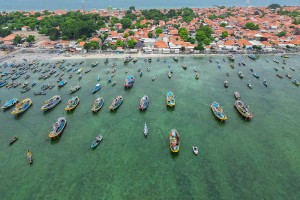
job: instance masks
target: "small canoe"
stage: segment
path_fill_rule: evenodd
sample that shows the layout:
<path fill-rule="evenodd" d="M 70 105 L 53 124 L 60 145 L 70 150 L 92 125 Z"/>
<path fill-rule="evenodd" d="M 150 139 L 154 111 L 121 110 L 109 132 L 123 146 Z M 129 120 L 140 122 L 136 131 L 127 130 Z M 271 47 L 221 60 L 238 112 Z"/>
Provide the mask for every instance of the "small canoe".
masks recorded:
<path fill-rule="evenodd" d="M 98 135 L 95 139 L 90 146 L 91 149 L 93 149 L 97 147 L 99 145 L 103 138 L 101 135 Z"/>
<path fill-rule="evenodd" d="M 198 155 L 198 147 L 194 146 L 192 146 L 193 153 L 196 155 Z"/>
<path fill-rule="evenodd" d="M 94 112 L 98 112 L 102 107 L 104 104 L 104 99 L 102 97 L 98 97 L 100 98 L 97 98 L 94 102 L 91 110 Z"/>
<path fill-rule="evenodd" d="M 9 145 L 13 145 L 18 139 L 18 137 L 14 136 L 16 137 L 13 137 L 10 141 Z"/>
<path fill-rule="evenodd" d="M 27 156 L 27 160 L 29 164 L 32 164 L 33 162 L 33 157 L 31 151 L 28 150 L 26 156 Z"/>
<path fill-rule="evenodd" d="M 96 84 L 92 91 L 93 95 L 94 94 L 98 91 L 99 91 L 101 87 L 100 84 Z"/>
<path fill-rule="evenodd" d="M 236 91 L 235 90 L 234 95 L 237 100 L 240 100 L 241 98 L 240 94 Z"/>
<path fill-rule="evenodd" d="M 148 134 L 148 128 L 145 122 L 144 126 L 144 130 L 143 131 L 146 138 Z"/>
<path fill-rule="evenodd" d="M 14 98 L 10 100 L 5 103 L 2 107 L 3 110 L 13 107 L 18 101 L 18 99 Z"/>

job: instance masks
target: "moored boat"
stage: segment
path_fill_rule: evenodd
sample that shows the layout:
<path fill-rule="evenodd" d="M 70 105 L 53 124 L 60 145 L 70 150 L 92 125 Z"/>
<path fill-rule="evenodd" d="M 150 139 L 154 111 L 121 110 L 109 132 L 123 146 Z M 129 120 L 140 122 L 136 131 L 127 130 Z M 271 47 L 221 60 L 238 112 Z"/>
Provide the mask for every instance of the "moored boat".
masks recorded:
<path fill-rule="evenodd" d="M 260 76 L 256 73 L 253 73 L 253 76 L 258 79 L 259 77 Z"/>
<path fill-rule="evenodd" d="M 276 74 L 276 76 L 282 79 L 284 77 L 280 74 Z"/>
<path fill-rule="evenodd" d="M 60 117 L 57 122 L 55 122 L 50 133 L 49 132 L 49 137 L 53 139 L 54 138 L 56 138 L 60 136 L 63 132 L 66 126 L 67 122 L 65 118 L 64 117 Z"/>
<path fill-rule="evenodd" d="M 15 105 L 18 101 L 18 99 L 14 98 L 12 99 L 11 99 L 5 103 L 2 107 L 3 110 L 10 108 Z"/>
<path fill-rule="evenodd" d="M 148 105 L 149 105 L 149 101 L 150 101 L 148 96 L 146 95 L 144 95 L 140 100 L 139 108 L 140 110 L 144 110 L 147 109 Z"/>
<path fill-rule="evenodd" d="M 196 155 L 198 155 L 198 147 L 194 146 L 192 146 L 193 153 Z"/>
<path fill-rule="evenodd" d="M 12 112 L 10 113 L 16 116 L 21 114 L 25 112 L 32 104 L 32 100 L 29 98 L 25 98 L 27 99 L 22 100 L 20 103 L 16 104 L 16 106 Z"/>
<path fill-rule="evenodd" d="M 43 106 L 42 105 L 41 110 L 46 111 L 53 109 L 54 107 L 58 105 L 61 101 L 61 97 L 58 95 L 56 95 L 54 96 L 48 100 L 46 101 L 45 102 Z"/>
<path fill-rule="evenodd" d="M 299 86 L 300 84 L 296 79 L 293 79 L 292 82 L 294 84 L 297 86 Z"/>
<path fill-rule="evenodd" d="M 145 122 L 144 126 L 144 130 L 143 131 L 146 138 L 148 134 L 148 128 Z"/>
<path fill-rule="evenodd" d="M 244 77 L 244 76 L 242 72 L 240 71 L 239 70 L 238 75 L 242 80 Z"/>
<path fill-rule="evenodd" d="M 214 102 L 211 104 L 211 108 L 215 116 L 222 121 L 227 120 L 227 118 L 223 111 L 222 107 L 218 104 L 220 103 Z"/>
<path fill-rule="evenodd" d="M 101 87 L 100 84 L 96 84 L 92 91 L 93 95 L 94 94 L 98 91 L 99 91 Z"/>
<path fill-rule="evenodd" d="M 253 54 L 249 54 L 248 57 L 253 60 L 257 59 L 255 58 L 257 57 Z"/>
<path fill-rule="evenodd" d="M 97 98 L 94 102 L 91 110 L 94 112 L 98 112 L 102 107 L 104 104 L 104 99 L 102 97 L 98 97 L 100 98 Z"/>
<path fill-rule="evenodd" d="M 253 116 L 254 115 L 250 112 L 249 111 L 249 107 L 244 105 L 244 104 L 241 100 L 237 100 L 237 102 L 236 100 L 234 104 L 235 106 L 235 107 L 242 116 L 247 119 L 251 119 Z"/>
<path fill-rule="evenodd" d="M 263 83 L 263 84 L 266 88 L 268 85 L 266 80 L 264 80 Z"/>
<path fill-rule="evenodd" d="M 179 151 L 180 147 L 179 133 L 178 133 L 176 129 L 172 129 L 170 133 L 169 134 L 169 144 L 171 152 L 177 153 Z"/>
<path fill-rule="evenodd" d="M 82 87 L 80 85 L 76 85 L 76 86 L 71 87 L 70 92 L 71 94 L 74 93 L 80 89 Z"/>
<path fill-rule="evenodd" d="M 251 90 L 252 88 L 252 87 L 251 83 L 248 83 L 247 85 Z"/>
<path fill-rule="evenodd" d="M 166 95 L 166 105 L 170 107 L 174 107 L 176 104 L 175 98 L 174 94 L 170 91 L 168 91 Z"/>
<path fill-rule="evenodd" d="M 226 57 L 231 61 L 234 61 L 235 59 L 233 55 L 231 54 Z"/>
<path fill-rule="evenodd" d="M 240 100 L 241 98 L 240 94 L 236 91 L 235 90 L 234 95 L 237 100 Z"/>
<path fill-rule="evenodd" d="M 46 92 L 42 91 L 38 91 L 40 92 L 34 92 L 34 95 L 46 95 Z"/>
<path fill-rule="evenodd" d="M 135 80 L 134 76 L 130 75 L 126 77 L 128 78 L 125 79 L 124 87 L 126 88 L 128 88 L 132 87 L 135 81 Z"/>
<path fill-rule="evenodd" d="M 120 106 L 123 102 L 123 97 L 122 96 L 118 96 L 114 99 L 113 100 L 110 106 L 109 105 L 109 110 L 115 110 L 120 107 Z"/>
<path fill-rule="evenodd" d="M 33 159 L 32 152 L 28 150 L 26 156 L 27 156 L 27 160 L 29 164 L 32 164 L 33 163 Z"/>
<path fill-rule="evenodd" d="M 58 87 L 62 87 L 67 84 L 67 81 L 63 80 L 61 80 L 60 82 L 59 80 Z"/>
<path fill-rule="evenodd" d="M 227 80 L 225 80 L 224 83 L 224 87 L 227 88 L 228 88 L 229 84 Z"/>
<path fill-rule="evenodd" d="M 195 76 L 195 79 L 199 79 L 200 76 L 198 72 Z"/>
<path fill-rule="evenodd" d="M 176 62 L 178 62 L 178 57 L 173 57 L 173 60 Z"/>
<path fill-rule="evenodd" d="M 76 96 L 74 97 L 72 97 L 72 98 L 68 100 L 67 105 L 65 108 L 66 111 L 71 111 L 77 107 L 80 101 L 80 99 Z"/>
<path fill-rule="evenodd" d="M 133 58 L 130 56 L 126 56 L 125 61 L 124 59 L 124 63 L 129 63 Z"/>
<path fill-rule="evenodd" d="M 293 77 L 289 74 L 286 74 L 286 77 L 290 79 Z"/>
<path fill-rule="evenodd" d="M 90 147 L 92 149 L 96 148 L 100 143 L 102 141 L 103 137 L 100 135 L 98 135 L 92 143 Z"/>
<path fill-rule="evenodd" d="M 10 141 L 9 145 L 13 145 L 18 139 L 18 137 L 14 136 L 16 137 L 13 137 Z"/>

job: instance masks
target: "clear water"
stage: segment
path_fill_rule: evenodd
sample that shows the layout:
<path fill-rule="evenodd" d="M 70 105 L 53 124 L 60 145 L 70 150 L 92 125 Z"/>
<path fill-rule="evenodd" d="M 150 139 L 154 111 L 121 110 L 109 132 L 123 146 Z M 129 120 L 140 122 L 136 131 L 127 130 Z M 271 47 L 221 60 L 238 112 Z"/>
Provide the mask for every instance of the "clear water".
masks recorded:
<path fill-rule="evenodd" d="M 286 70 L 281 68 L 282 64 L 266 63 L 265 58 L 272 60 L 274 56 L 260 57 L 255 62 L 244 56 L 236 56 L 235 69 L 231 68 L 226 57 L 191 57 L 179 58 L 179 62 L 175 63 L 172 58 L 167 58 L 167 62 L 153 60 L 151 64 L 145 63 L 141 58 L 135 65 L 131 62 L 125 67 L 121 59 L 111 59 L 106 67 L 103 59 L 86 60 L 82 67 L 85 69 L 97 60 L 100 64 L 87 74 L 83 74 L 80 84 L 82 88 L 73 95 L 69 95 L 69 89 L 78 83 L 78 74 L 74 73 L 70 81 L 65 70 L 65 76 L 68 83 L 61 90 L 56 87 L 45 96 L 34 96 L 33 92 L 42 86 L 43 82 L 37 79 L 38 74 L 32 75 L 29 81 L 36 80 L 38 84 L 28 93 L 20 94 L 18 89 L 0 88 L 1 104 L 13 97 L 20 99 L 30 97 L 33 101 L 31 108 L 20 117 L 14 118 L 10 113 L 11 109 L 0 113 L 1 128 L 0 133 L 0 178 L 0 199 L 163 199 L 300 199 L 300 160 L 299 107 L 299 87 L 292 84 L 290 79 L 276 77 L 274 69 L 275 65 L 282 74 L 289 73 L 295 78 L 300 80 L 299 56 L 295 55 L 287 60 Z M 254 116 L 252 121 L 244 121 L 234 107 L 234 91 L 238 91 Z M 61 116 L 66 117 L 68 124 L 60 140 L 53 142 L 48 137 L 53 124 Z M 175 127 L 182 138 L 179 155 L 170 154 L 168 133 Z M 44 101 L 56 94 L 62 95 L 62 102 L 51 111 L 43 113 L 40 109 Z M 229 119 L 224 123 L 218 123 L 209 106 L 214 101 L 218 101 Z M 105 72 L 113 62 L 117 62 L 117 73 L 112 82 L 116 81 L 117 85 L 113 87 L 105 81 L 108 76 Z M 82 100 L 74 112 L 66 113 L 64 109 L 69 98 L 76 95 Z M 116 112 L 108 112 L 107 108 L 117 95 L 124 96 L 124 102 Z M 90 110 L 94 100 L 100 96 L 105 98 L 104 106 L 99 113 L 93 114 Z M 166 91 L 172 91 L 176 99 L 176 109 L 167 109 L 165 103 Z M 146 94 L 151 99 L 147 112 L 139 112 L 139 101 Z M 128 74 L 136 75 L 136 80 L 132 89 L 124 90 L 123 83 Z M 90 144 L 99 133 L 103 136 L 103 141 L 94 151 L 90 150 Z M 26 163 L 26 150 L 32 150 L 34 163 L 31 167 Z M 93 95 L 92 90 L 97 81 L 100 74 L 102 89 Z M 9 141 L 14 135 L 20 138 L 13 146 L 8 146 Z M 143 129 L 145 121 L 149 129 L 148 138 L 144 138 Z M 171 80 L 167 76 L 169 62 L 174 72 Z M 200 79 L 196 81 L 192 67 L 199 69 Z M 192 151 L 192 146 L 199 146 L 199 155 L 195 156 Z M 250 71 L 250 67 L 261 76 L 257 80 Z M 245 76 L 242 81 L 238 76 L 238 71 L 242 71 Z M 223 83 L 226 78 L 230 86 L 225 90 Z M 236 65 L 242 60 L 246 61 L 246 67 Z M 143 69 L 144 75 L 139 78 L 138 67 Z M 262 83 L 265 78 L 270 86 L 266 88 Z M 56 79 L 50 78 L 45 82 L 56 83 Z M 184 62 L 188 68 L 185 72 L 181 67 Z M 216 59 L 220 60 L 221 70 L 217 66 Z M 252 90 L 247 87 L 249 80 L 253 86 Z M 156 75 L 156 80 L 152 82 L 152 75 Z M 291 71 L 288 67 L 294 67 L 296 71 Z M 125 68 L 129 68 L 129 73 L 125 74 Z M 150 72 L 146 72 L 146 67 L 151 68 Z M 230 76 L 225 76 L 228 71 Z"/>

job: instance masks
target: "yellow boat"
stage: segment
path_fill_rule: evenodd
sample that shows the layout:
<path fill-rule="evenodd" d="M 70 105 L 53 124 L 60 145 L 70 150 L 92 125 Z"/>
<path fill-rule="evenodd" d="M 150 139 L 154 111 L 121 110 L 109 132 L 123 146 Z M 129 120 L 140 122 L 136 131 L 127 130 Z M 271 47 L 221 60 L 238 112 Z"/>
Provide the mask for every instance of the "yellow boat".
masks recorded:
<path fill-rule="evenodd" d="M 32 164 L 33 163 L 33 159 L 31 151 L 28 150 L 26 156 L 27 154 L 27 160 L 29 164 Z"/>
<path fill-rule="evenodd" d="M 166 98 L 166 102 L 167 106 L 174 107 L 176 103 L 175 101 L 175 97 L 173 93 L 170 91 L 168 93 L 167 91 Z"/>
<path fill-rule="evenodd" d="M 27 98 L 21 101 L 21 102 L 17 104 L 13 111 L 12 110 L 11 114 L 16 115 L 16 116 L 21 114 L 25 112 L 32 104 L 32 100 L 29 98 Z"/>
<path fill-rule="evenodd" d="M 72 97 L 72 98 L 68 100 L 67 106 L 65 108 L 66 111 L 71 111 L 77 107 L 80 101 L 80 99 L 76 96 L 74 97 Z"/>

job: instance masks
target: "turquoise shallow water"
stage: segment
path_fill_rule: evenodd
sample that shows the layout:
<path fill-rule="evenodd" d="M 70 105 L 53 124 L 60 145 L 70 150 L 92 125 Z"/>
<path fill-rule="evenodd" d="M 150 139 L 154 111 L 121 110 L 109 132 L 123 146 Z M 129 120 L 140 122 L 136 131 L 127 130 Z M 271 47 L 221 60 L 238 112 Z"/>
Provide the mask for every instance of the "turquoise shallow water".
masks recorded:
<path fill-rule="evenodd" d="M 36 79 L 39 84 L 28 93 L 19 94 L 19 89 L 0 88 L 1 104 L 13 97 L 21 99 L 31 97 L 34 105 L 25 113 L 16 119 L 9 114 L 11 110 L 0 113 L 1 128 L 0 133 L 0 178 L 0 199 L 300 199 L 300 171 L 299 124 L 298 120 L 299 88 L 295 86 L 285 76 L 282 80 L 275 76 L 274 66 L 283 74 L 288 73 L 300 81 L 299 56 L 295 55 L 287 60 L 286 70 L 281 68 L 282 64 L 266 63 L 265 58 L 272 60 L 274 56 L 260 57 L 254 62 L 244 56 L 236 56 L 235 69 L 230 68 L 227 57 L 189 57 L 180 58 L 178 64 L 168 57 L 166 62 L 153 60 L 151 64 L 145 63 L 141 58 L 136 64 L 130 63 L 125 67 L 121 59 L 112 59 L 106 67 L 103 60 L 84 60 L 83 69 L 97 61 L 101 63 L 79 81 L 82 88 L 75 94 L 81 99 L 80 104 L 73 113 L 65 113 L 64 108 L 67 101 L 71 96 L 68 92 L 71 86 L 78 83 L 76 73 L 62 89 L 55 88 L 45 96 L 34 96 L 33 92 L 42 85 L 36 74 L 29 80 Z M 239 91 L 243 100 L 255 117 L 250 121 L 243 120 L 233 106 L 234 100 L 233 91 Z M 52 141 L 47 137 L 53 123 L 61 116 L 65 116 L 68 124 L 60 140 Z M 168 132 L 174 127 L 180 132 L 181 142 L 179 155 L 171 155 L 168 144 Z M 214 100 L 219 102 L 227 115 L 228 119 L 225 123 L 218 123 L 210 109 L 210 105 Z M 50 112 L 43 113 L 40 109 L 44 101 L 56 94 L 62 95 L 62 102 Z M 117 63 L 117 75 L 112 79 L 118 83 L 113 88 L 106 80 L 108 76 L 105 72 L 113 62 Z M 119 95 L 124 96 L 124 102 L 116 112 L 108 112 L 107 109 L 113 98 Z M 170 90 L 174 92 L 176 99 L 176 106 L 174 110 L 165 108 L 165 93 Z M 124 90 L 125 68 L 129 69 L 129 73 L 136 76 L 135 84 L 131 90 Z M 100 96 L 104 97 L 105 105 L 97 115 L 90 112 L 93 101 Z M 150 97 L 150 104 L 147 112 L 139 112 L 138 107 L 140 98 L 145 94 Z M 88 148 L 98 133 L 103 135 L 103 141 L 94 152 Z M 92 96 L 91 92 L 100 74 L 102 89 Z M 34 162 L 30 167 L 26 161 L 26 149 L 32 150 Z M 149 133 L 147 140 L 143 134 L 143 124 L 147 122 Z M 18 136 L 19 140 L 10 148 L 7 143 L 14 136 Z M 198 156 L 192 155 L 192 145 L 198 146 L 200 151 Z M 200 71 L 200 79 L 195 81 L 193 67 Z M 169 62 L 174 73 L 170 80 L 167 76 Z M 250 68 L 261 75 L 260 79 L 253 78 Z M 139 78 L 137 70 L 141 66 L 145 75 Z M 242 71 L 246 77 L 242 81 L 237 75 L 238 71 Z M 229 86 L 226 90 L 222 84 L 226 78 L 229 82 Z M 246 67 L 236 65 L 242 60 L 246 61 Z M 185 63 L 189 66 L 185 72 L 180 66 Z M 268 81 L 269 87 L 262 85 L 263 78 Z M 216 62 L 217 58 L 223 66 L 219 70 Z M 253 86 L 251 91 L 246 84 L 250 81 Z M 156 81 L 151 81 L 152 75 L 156 75 Z M 45 82 L 55 82 L 53 77 Z M 291 71 L 288 67 L 294 67 L 296 71 Z M 146 67 L 151 68 L 150 72 L 146 72 Z M 231 73 L 228 78 L 226 72 Z"/>

